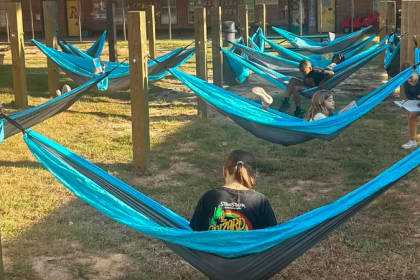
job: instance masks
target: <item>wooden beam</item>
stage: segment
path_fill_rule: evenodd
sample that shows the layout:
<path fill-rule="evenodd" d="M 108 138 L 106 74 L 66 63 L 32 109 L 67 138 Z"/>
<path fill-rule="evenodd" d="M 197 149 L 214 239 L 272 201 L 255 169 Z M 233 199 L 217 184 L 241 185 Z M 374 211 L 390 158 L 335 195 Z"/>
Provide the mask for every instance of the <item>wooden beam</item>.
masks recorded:
<path fill-rule="evenodd" d="M 396 5 L 395 1 L 383 1 L 379 2 L 379 29 L 381 30 L 379 34 L 380 40 L 382 40 L 385 36 L 389 34 L 392 29 L 391 28 L 396 26 Z M 384 68 L 384 52 L 383 52 L 379 54 L 379 68 L 382 69 Z M 385 27 L 390 24 L 389 29 Z"/>
<path fill-rule="evenodd" d="M 354 22 L 353 24 L 354 18 L 354 0 L 351 0 L 351 21 L 350 19 L 351 25 L 351 32 L 355 31 L 354 30 Z"/>
<path fill-rule="evenodd" d="M 248 11 L 248 6 L 246 5 L 239 5 L 239 16 L 240 32 L 240 36 L 243 37 L 246 46 L 247 44 L 248 46 L 249 30 Z"/>
<path fill-rule="evenodd" d="M 415 0 L 407 1 L 403 0 L 401 6 L 402 10 L 401 17 L 402 15 L 401 24 L 401 34 L 408 33 L 401 38 L 400 59 L 400 65 L 407 61 L 415 62 L 414 53 L 415 46 L 412 38 L 416 35 L 418 39 L 420 35 L 420 17 L 418 16 L 420 12 L 420 0 Z M 401 92 L 404 92 L 404 88 L 402 85 L 400 88 Z"/>
<path fill-rule="evenodd" d="M 57 49 L 56 27 L 57 23 L 56 19 L 57 5 L 57 1 L 43 1 L 44 24 L 44 28 L 46 44 L 47 46 L 52 48 Z M 51 59 L 47 58 L 48 78 L 48 90 L 51 97 L 55 95 L 56 90 L 60 88 L 59 79 L 59 70 L 55 63 Z"/>
<path fill-rule="evenodd" d="M 4 271 L 3 261 L 2 252 L 1 235 L 1 228 L 0 230 L 0 280 L 5 280 Z"/>
<path fill-rule="evenodd" d="M 11 44 L 12 60 L 12 64 L 13 82 L 15 97 L 15 103 L 16 107 L 21 108 L 25 108 L 28 106 L 27 89 L 26 75 L 25 62 L 24 47 L 23 26 L 22 13 L 21 2 L 13 2 L 8 4 L 8 9 L 10 24 Z"/>
<path fill-rule="evenodd" d="M 195 28 L 195 38 L 196 60 L 196 76 L 201 79 L 206 81 L 208 80 L 207 61 L 207 38 L 206 15 L 206 8 L 195 8 L 194 12 Z M 198 115 L 201 115 L 202 118 L 208 118 L 208 112 L 207 105 L 205 101 L 198 97 Z"/>
<path fill-rule="evenodd" d="M 392 30 L 396 30 L 396 1 L 386 1 L 387 3 L 387 16 L 388 24 L 387 33 L 389 34 Z"/>
<path fill-rule="evenodd" d="M 300 0 L 299 7 L 299 22 L 300 32 L 300 36 L 304 35 L 303 34 L 303 2 L 304 1 Z"/>
<path fill-rule="evenodd" d="M 147 7 L 147 16 L 146 14 L 147 22 L 147 33 L 149 44 L 149 52 L 151 57 L 154 58 L 156 57 L 156 45 L 155 47 L 156 36 L 155 29 L 156 31 L 155 24 L 155 14 L 154 5 L 150 5 L 148 6 Z"/>
<path fill-rule="evenodd" d="M 319 19 L 319 32 L 322 34 L 323 14 L 322 16 L 323 8 L 323 3 L 322 5 L 323 0 L 318 0 L 319 2 L 319 13 L 318 13 L 320 18 Z"/>
<path fill-rule="evenodd" d="M 83 39 L 82 36 L 82 32 L 81 19 L 81 15 L 82 11 L 81 4 L 80 0 L 77 0 L 77 8 L 78 14 L 77 12 L 78 17 L 78 21 L 79 35 L 79 40 L 81 43 Z"/>
<path fill-rule="evenodd" d="M 131 103 L 132 125 L 133 157 L 133 165 L 136 171 L 145 172 L 150 168 L 150 145 L 149 122 L 148 89 L 147 47 L 146 28 L 146 13 L 143 11 L 128 12 L 128 36 L 130 76 L 130 91 Z"/>
<path fill-rule="evenodd" d="M 112 5 L 107 4 L 107 32 L 108 36 L 109 56 L 109 61 L 113 62 L 118 61 L 117 46 L 117 36 L 115 20 L 115 3 L 110 4 Z"/>
<path fill-rule="evenodd" d="M 256 21 L 258 25 L 263 31 L 264 36 L 266 36 L 266 25 L 267 27 L 266 20 L 266 8 L 265 4 L 258 4 L 260 5 L 255 5 L 255 9 Z"/>
<path fill-rule="evenodd" d="M 222 16 L 221 7 L 211 7 L 211 28 L 212 36 L 211 36 L 213 44 L 218 45 L 216 46 L 223 47 L 222 22 Z M 223 88 L 223 55 L 220 49 L 214 46 L 212 48 L 213 74 L 213 84 Z"/>
<path fill-rule="evenodd" d="M 169 40 L 173 39 L 172 38 L 172 28 L 171 11 L 170 0 L 167 0 L 168 10 L 168 22 L 169 36 Z"/>

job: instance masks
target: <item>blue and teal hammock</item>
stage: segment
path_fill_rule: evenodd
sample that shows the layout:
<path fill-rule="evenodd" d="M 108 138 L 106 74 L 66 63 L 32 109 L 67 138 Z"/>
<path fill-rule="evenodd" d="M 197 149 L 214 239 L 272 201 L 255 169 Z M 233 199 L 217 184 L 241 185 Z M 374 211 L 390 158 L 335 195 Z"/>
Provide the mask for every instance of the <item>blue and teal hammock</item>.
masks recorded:
<path fill-rule="evenodd" d="M 272 28 L 275 32 L 282 36 L 295 47 L 300 49 L 299 50 L 312 52 L 314 53 L 321 54 L 341 51 L 354 44 L 368 31 L 373 27 L 369 26 L 360 30 L 333 40 L 334 41 L 320 43 L 298 35 L 289 32 L 279 28 L 273 27 Z"/>
<path fill-rule="evenodd" d="M 298 68 L 291 68 L 281 65 L 281 68 L 277 63 L 279 58 L 265 54 L 261 54 L 260 52 L 247 47 L 238 45 L 234 45 L 241 49 L 247 54 L 249 61 L 246 60 L 234 54 L 222 49 L 225 54 L 251 70 L 255 73 L 282 89 L 286 89 L 291 76 L 297 76 L 302 74 L 294 74 L 294 72 L 299 72 Z M 386 39 L 364 51 L 337 65 L 334 69 L 335 74 L 323 84 L 325 89 L 332 89 L 375 57 L 390 46 L 390 44 L 382 45 Z M 317 86 L 300 92 L 301 95 L 307 98 L 312 98 L 313 94 L 318 90 Z M 281 60 L 284 62 L 285 58 Z M 290 61 L 288 63 L 292 65 Z M 298 62 L 292 62 L 296 64 Z"/>
<path fill-rule="evenodd" d="M 358 106 L 344 113 L 313 122 L 307 122 L 301 119 L 270 109 L 267 111 L 261 109 L 261 104 L 248 100 L 226 90 L 204 81 L 198 78 L 185 73 L 177 69 L 171 69 L 170 72 L 198 96 L 214 107 L 223 115 L 231 119 L 240 126 L 259 138 L 266 140 L 273 143 L 277 143 L 285 146 L 299 144 L 316 138 L 331 141 L 343 132 L 347 127 L 372 109 L 383 100 L 398 87 L 405 82 L 414 70 L 413 68 L 409 68 L 365 96 L 356 102 Z"/>
<path fill-rule="evenodd" d="M 262 280 L 270 278 L 312 247 L 325 238 L 334 230 L 387 190 L 398 180 L 420 165 L 420 149 L 416 150 L 366 184 L 333 202 L 320 208 L 315 209 L 276 226 L 260 230 L 244 231 L 214 231 L 194 232 L 189 226 L 189 221 L 155 201 L 69 150 L 47 138 L 29 129 L 24 134 L 24 139 L 30 150 L 40 163 L 48 170 L 67 188 L 78 197 L 107 216 L 138 231 L 161 240 L 172 250 L 211 279 L 228 280 L 234 279 L 249 280 Z"/>
<path fill-rule="evenodd" d="M 61 48 L 63 52 L 74 55 L 87 58 L 99 58 L 103 50 L 104 44 L 106 39 L 107 31 L 105 30 L 95 43 L 85 52 L 79 49 L 73 45 L 60 38 L 59 37 L 58 43 Z"/>
<path fill-rule="evenodd" d="M 223 80 L 224 84 L 231 86 L 237 85 L 242 83 L 246 81 L 249 76 L 249 69 L 231 58 L 223 54 Z M 237 54 L 242 56 L 242 52 L 238 50 L 235 46 L 232 46 L 229 51 L 229 52 Z M 242 37 L 237 40 L 236 44 L 245 44 Z"/>
<path fill-rule="evenodd" d="M 109 75 L 109 73 L 98 75 L 98 76 L 84 84 L 83 84 L 60 96 L 54 98 L 44 103 L 28 109 L 17 112 L 8 116 L 13 121 L 17 122 L 25 129 L 29 128 L 53 116 L 66 110 L 71 106 L 88 91 L 94 87 Z M 0 120 L 0 142 L 20 132 L 18 128 L 2 117 Z"/>
<path fill-rule="evenodd" d="M 97 76 L 94 72 L 95 67 L 92 59 L 77 56 L 61 52 L 43 45 L 35 40 L 31 41 L 50 59 L 71 78 L 77 83 L 82 84 L 87 82 Z M 109 93 L 117 91 L 128 90 L 130 87 L 130 79 L 129 64 L 125 63 L 114 71 L 105 79 L 97 85 L 97 89 L 100 91 Z M 195 48 L 186 49 L 184 48 L 179 48 L 157 58 L 155 59 L 169 67 L 178 67 L 190 59 L 195 54 Z M 160 79 L 168 74 L 166 68 L 153 61 L 148 61 L 148 81 L 152 82 Z M 105 62 L 104 60 L 105 69 L 109 70 L 121 64 L 117 62 Z"/>
<path fill-rule="evenodd" d="M 417 74 L 420 75 L 420 64 L 419 66 L 420 60 L 420 48 L 419 50 L 416 46 L 415 51 L 415 64 L 418 65 L 416 69 L 417 69 Z"/>

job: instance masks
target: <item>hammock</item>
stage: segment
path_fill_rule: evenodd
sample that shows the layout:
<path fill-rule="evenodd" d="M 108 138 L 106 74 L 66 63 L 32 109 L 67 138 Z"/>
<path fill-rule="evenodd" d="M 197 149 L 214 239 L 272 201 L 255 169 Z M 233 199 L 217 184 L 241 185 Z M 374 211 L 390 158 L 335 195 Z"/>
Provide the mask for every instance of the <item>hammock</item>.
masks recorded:
<path fill-rule="evenodd" d="M 352 74 L 390 46 L 389 44 L 382 46 L 383 41 L 339 64 L 334 69 L 334 75 L 324 83 L 324 88 L 329 90 L 333 88 L 343 81 Z M 278 71 L 282 73 L 276 73 L 278 68 L 272 67 L 266 67 L 266 65 L 273 65 L 270 63 L 265 63 L 263 65 L 250 61 L 250 63 L 240 57 L 233 55 L 235 54 L 228 53 L 222 49 L 223 52 L 228 56 L 230 56 L 234 59 L 243 64 L 257 74 L 283 89 L 285 89 L 290 78 L 285 75 L 291 75 L 293 71 L 298 71 L 298 67 L 294 70 L 288 67 L 287 71 Z M 317 86 L 305 90 L 300 93 L 303 96 L 307 98 L 312 98 L 313 94 L 318 90 Z M 256 59 L 254 54 L 256 52 L 249 51 L 253 49 L 242 46 L 239 47 L 248 55 L 250 60 L 261 61 Z M 279 82 L 283 84 L 283 86 L 279 86 Z M 255 65 L 253 69 L 250 64 Z M 254 69 L 258 67 L 258 71 Z M 272 58 L 276 58 L 273 55 Z M 275 75 L 275 78 L 271 77 Z M 262 54 L 267 56 L 267 54 Z"/>
<path fill-rule="evenodd" d="M 223 54 L 223 80 L 224 84 L 231 86 L 237 85 L 242 83 L 248 78 L 249 74 L 249 70 L 241 64 Z M 233 45 L 228 52 L 234 53 L 239 55 L 243 54 Z M 244 41 L 242 37 L 237 40 L 237 44 L 243 44 Z"/>
<path fill-rule="evenodd" d="M 103 74 L 72 90 L 60 96 L 54 98 L 40 105 L 9 115 L 12 120 L 16 121 L 25 129 L 29 128 L 57 114 L 66 110 L 78 100 L 84 94 L 107 76 L 109 74 Z M 21 131 L 4 119 L 0 119 L 0 142 L 7 138 L 12 136 Z"/>
<path fill-rule="evenodd" d="M 85 83 L 98 75 L 94 73 L 94 64 L 92 60 L 84 57 L 80 57 L 61 52 L 45 46 L 34 40 L 31 41 L 49 58 L 67 74 L 71 78 L 76 82 L 80 84 Z M 124 63 L 123 65 L 114 71 L 105 79 L 97 85 L 97 90 L 109 93 L 116 91 L 128 90 L 130 87 L 129 63 Z M 163 63 L 168 67 L 178 67 L 187 61 L 195 52 L 195 48 L 186 49 L 184 48 L 179 48 L 157 58 L 156 60 Z M 168 73 L 165 67 L 152 61 L 148 61 L 148 81 L 156 81 L 167 75 Z M 120 64 L 116 62 L 105 62 L 104 60 L 105 69 L 110 69 Z"/>
<path fill-rule="evenodd" d="M 394 47 L 394 49 L 389 48 L 386 52 L 384 58 L 384 68 L 386 69 L 387 73 L 390 77 L 394 77 L 396 75 L 400 72 L 400 53 L 401 41 L 397 35 L 396 34 L 392 34 L 389 38 L 389 42 L 391 42 Z"/>
<path fill-rule="evenodd" d="M 334 52 L 340 51 L 352 45 L 358 41 L 372 26 L 369 26 L 360 30 L 347 35 L 341 37 L 329 42 L 324 42 L 320 43 L 295 34 L 289 32 L 279 28 L 273 27 L 272 28 L 274 31 L 282 36 L 294 46 L 300 50 L 307 51 L 319 54 Z"/>
<path fill-rule="evenodd" d="M 339 54 L 343 54 L 346 59 L 348 59 L 359 52 L 373 40 L 377 35 L 373 35 L 362 41 L 356 44 L 351 46 L 346 49 L 341 51 L 328 54 L 328 56 L 322 55 L 303 55 L 299 53 L 285 48 L 277 44 L 263 36 L 261 38 L 271 46 L 278 54 L 287 59 L 299 62 L 304 59 L 310 60 L 313 66 L 318 67 L 323 69 L 331 63 L 331 59 L 333 55 Z M 330 57 L 326 59 L 325 57 Z"/>
<path fill-rule="evenodd" d="M 420 64 L 419 66 L 420 60 L 420 49 L 416 48 L 415 49 L 415 64 L 418 65 L 416 69 L 417 69 L 417 74 L 420 75 Z"/>
<path fill-rule="evenodd" d="M 60 47 L 61 47 L 62 51 L 67 53 L 82 57 L 91 58 L 95 58 L 100 57 L 101 54 L 103 49 L 106 38 L 107 31 L 105 30 L 95 43 L 85 52 L 79 49 L 73 45 L 67 42 L 62 39 L 57 41 Z"/>
<path fill-rule="evenodd" d="M 239 279 L 243 280 L 268 279 L 293 261 L 321 240 L 388 189 L 398 180 L 420 165 L 420 149 L 416 150 L 366 184 L 333 202 L 308 212 L 276 226 L 260 230 L 246 231 L 213 231 L 193 232 L 187 220 L 116 178 L 69 150 L 33 131 L 29 130 L 24 135 L 24 140 L 38 161 L 47 169 L 67 188 L 81 199 L 112 219 L 150 236 L 160 239 L 172 250 L 210 278 L 224 280 Z"/>
<path fill-rule="evenodd" d="M 228 91 L 206 82 L 198 78 L 182 72 L 177 69 L 171 69 L 170 72 L 198 96 L 213 106 L 222 114 L 231 119 L 240 126 L 256 136 L 273 143 L 281 144 L 285 146 L 299 144 L 316 138 L 331 141 L 344 131 L 349 125 L 368 112 L 383 100 L 398 87 L 404 83 L 414 70 L 410 68 L 404 71 L 367 95 L 356 102 L 358 106 L 344 113 L 313 122 L 307 122 L 301 119 L 270 109 L 267 111 L 261 109 L 261 105 L 241 97 Z"/>

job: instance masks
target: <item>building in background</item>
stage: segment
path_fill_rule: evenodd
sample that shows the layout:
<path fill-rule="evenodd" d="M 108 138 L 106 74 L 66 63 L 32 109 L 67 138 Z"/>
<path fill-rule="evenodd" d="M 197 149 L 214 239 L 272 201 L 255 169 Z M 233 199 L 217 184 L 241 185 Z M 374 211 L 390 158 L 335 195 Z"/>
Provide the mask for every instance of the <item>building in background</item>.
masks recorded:
<path fill-rule="evenodd" d="M 128 11 L 146 10 L 147 5 L 155 5 L 156 27 L 158 32 L 168 30 L 169 18 L 168 13 L 170 9 L 172 30 L 176 34 L 186 30 L 194 30 L 194 9 L 198 7 L 207 7 L 207 21 L 209 27 L 211 22 L 210 11 L 211 6 L 222 6 L 222 21 L 238 21 L 238 5 L 247 4 L 248 8 L 250 25 L 255 27 L 255 6 L 262 3 L 266 4 L 267 18 L 267 24 L 281 27 L 298 33 L 300 19 L 299 8 L 300 0 L 173 0 L 80 0 L 80 7 L 77 6 L 77 0 L 55 0 L 57 5 L 58 32 L 62 37 L 73 36 L 79 36 L 78 13 L 81 13 L 82 36 L 96 35 L 106 29 L 106 9 L 111 2 L 115 3 L 117 28 L 121 34 Z M 351 0 L 303 0 L 303 14 L 302 21 L 304 32 L 312 34 L 320 32 L 322 17 L 322 32 L 326 31 L 341 33 L 341 23 L 350 16 Z M 30 37 L 32 29 L 31 19 L 30 2 L 32 6 L 33 27 L 36 36 L 43 36 L 43 27 L 42 0 L 21 0 L 22 4 L 24 29 L 26 37 Z M 362 14 L 362 18 L 378 11 L 379 0 L 354 0 L 355 6 L 355 18 Z M 16 0 L 0 0 L 0 35 L 5 38 L 7 22 L 7 2 L 21 2 Z M 401 6 L 401 0 L 396 1 L 397 11 Z"/>

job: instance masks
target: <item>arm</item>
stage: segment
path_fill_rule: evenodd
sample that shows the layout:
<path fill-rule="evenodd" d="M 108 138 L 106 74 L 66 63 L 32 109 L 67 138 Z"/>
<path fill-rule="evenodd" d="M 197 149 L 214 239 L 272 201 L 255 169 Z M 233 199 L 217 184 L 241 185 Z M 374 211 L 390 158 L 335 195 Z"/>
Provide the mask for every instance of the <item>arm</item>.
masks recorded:
<path fill-rule="evenodd" d="M 322 89 L 323 88 L 323 84 L 334 75 L 334 72 L 329 70 L 323 70 L 324 74 L 324 79 L 322 80 L 321 81 L 318 86 L 318 89 Z"/>

